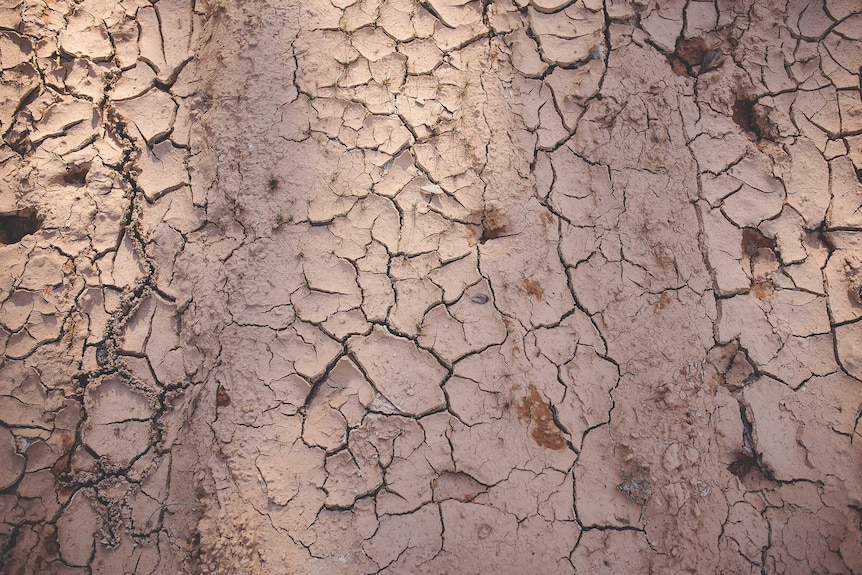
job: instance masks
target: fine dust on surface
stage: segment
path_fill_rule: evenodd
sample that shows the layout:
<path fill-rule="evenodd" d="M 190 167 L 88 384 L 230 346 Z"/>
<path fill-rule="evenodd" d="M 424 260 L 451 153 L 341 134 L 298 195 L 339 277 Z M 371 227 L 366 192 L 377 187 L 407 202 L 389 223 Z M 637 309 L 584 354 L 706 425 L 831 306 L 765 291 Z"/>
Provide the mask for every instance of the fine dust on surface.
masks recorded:
<path fill-rule="evenodd" d="M 728 1 L 458 0 L 1 0 L 0 5 L 0 348 L 0 569 L 4 574 L 561 573 L 862 573 L 862 99 L 862 9 L 856 0 Z"/>

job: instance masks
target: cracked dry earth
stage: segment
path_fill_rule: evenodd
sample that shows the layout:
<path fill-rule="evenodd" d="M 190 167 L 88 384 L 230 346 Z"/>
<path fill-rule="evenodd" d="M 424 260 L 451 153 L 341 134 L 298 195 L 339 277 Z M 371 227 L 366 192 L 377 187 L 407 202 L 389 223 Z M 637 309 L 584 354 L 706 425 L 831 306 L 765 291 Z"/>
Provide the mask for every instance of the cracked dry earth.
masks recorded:
<path fill-rule="evenodd" d="M 855 0 L 730 1 L 466 0 L 0 0 L 0 242 L 0 515 L 0 569 L 4 574 L 576 573 L 862 573 L 862 100 L 862 6 Z"/>

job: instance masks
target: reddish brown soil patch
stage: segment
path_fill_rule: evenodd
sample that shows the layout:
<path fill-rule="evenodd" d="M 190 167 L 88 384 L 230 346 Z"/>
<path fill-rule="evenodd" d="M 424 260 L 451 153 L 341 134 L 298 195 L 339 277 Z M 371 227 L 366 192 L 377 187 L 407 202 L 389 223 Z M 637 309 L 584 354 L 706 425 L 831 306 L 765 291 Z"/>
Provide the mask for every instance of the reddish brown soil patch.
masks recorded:
<path fill-rule="evenodd" d="M 528 395 L 518 402 L 517 407 L 519 421 L 532 423 L 531 436 L 538 445 L 554 450 L 560 450 L 566 447 L 566 441 L 559 429 L 555 424 L 549 405 L 543 401 L 538 391 L 534 385 L 530 383 Z"/>
<path fill-rule="evenodd" d="M 535 298 L 540 301 L 542 300 L 544 294 L 543 290 L 541 286 L 537 280 L 524 279 L 523 282 L 524 287 L 529 295 Z"/>

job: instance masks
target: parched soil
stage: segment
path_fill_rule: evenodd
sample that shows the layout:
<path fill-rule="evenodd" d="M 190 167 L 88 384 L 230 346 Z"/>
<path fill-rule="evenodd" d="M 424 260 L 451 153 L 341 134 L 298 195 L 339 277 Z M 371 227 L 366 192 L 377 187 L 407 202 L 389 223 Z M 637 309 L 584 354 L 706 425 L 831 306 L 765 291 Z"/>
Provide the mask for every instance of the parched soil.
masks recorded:
<path fill-rule="evenodd" d="M 674 1 L 640 0 L 0 0 L 0 571 L 5 574 L 357 574 L 694 573 L 769 574 L 862 573 L 862 8 L 856 0 Z"/>

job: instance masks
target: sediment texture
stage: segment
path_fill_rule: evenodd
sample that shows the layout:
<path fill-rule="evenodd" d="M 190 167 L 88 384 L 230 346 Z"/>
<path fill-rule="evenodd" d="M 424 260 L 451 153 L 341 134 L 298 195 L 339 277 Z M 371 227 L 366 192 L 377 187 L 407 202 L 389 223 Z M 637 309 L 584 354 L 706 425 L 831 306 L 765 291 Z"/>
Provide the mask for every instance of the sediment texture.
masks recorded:
<path fill-rule="evenodd" d="M 0 134 L 0 348 L 0 559 L 3 573 L 179 573 L 862 573 L 862 99 L 862 9 L 852 1 L 695 2 L 360 0 L 122 0 L 0 1 Z"/>

